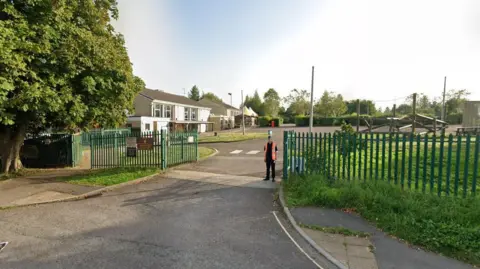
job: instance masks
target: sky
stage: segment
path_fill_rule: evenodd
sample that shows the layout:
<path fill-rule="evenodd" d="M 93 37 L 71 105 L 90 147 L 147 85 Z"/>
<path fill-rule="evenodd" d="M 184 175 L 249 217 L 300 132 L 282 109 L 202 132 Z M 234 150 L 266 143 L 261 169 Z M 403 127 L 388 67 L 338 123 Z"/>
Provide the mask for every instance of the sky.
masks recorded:
<path fill-rule="evenodd" d="M 345 99 L 373 99 L 380 108 L 403 102 L 406 96 L 416 93 L 423 93 L 433 97 L 442 95 L 444 76 L 447 76 L 447 89 L 466 89 L 471 92 L 469 99 L 480 100 L 480 1 L 475 0 L 254 0 L 118 0 L 120 19 L 113 23 L 116 30 L 124 35 L 128 51 L 135 73 L 143 79 L 148 87 L 182 95 L 196 85 L 203 91 L 215 93 L 226 102 L 231 102 L 228 93 L 233 93 L 233 105 L 241 104 L 241 91 L 251 96 L 257 88 L 261 95 L 270 88 L 276 89 L 281 96 L 286 96 L 293 88 L 310 90 L 312 66 L 315 66 L 314 87 L 314 98 L 318 99 L 325 90 L 341 93 Z"/>

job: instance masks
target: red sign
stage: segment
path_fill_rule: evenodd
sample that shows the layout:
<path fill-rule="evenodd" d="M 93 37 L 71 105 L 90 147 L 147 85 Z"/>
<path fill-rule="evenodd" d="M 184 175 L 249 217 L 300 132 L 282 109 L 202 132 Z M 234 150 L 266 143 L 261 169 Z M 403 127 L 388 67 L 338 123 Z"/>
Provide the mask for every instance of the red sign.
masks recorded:
<path fill-rule="evenodd" d="M 140 138 L 137 138 L 137 148 L 140 150 L 152 150 L 153 148 L 154 141 L 153 138 L 142 137 L 138 137 Z"/>

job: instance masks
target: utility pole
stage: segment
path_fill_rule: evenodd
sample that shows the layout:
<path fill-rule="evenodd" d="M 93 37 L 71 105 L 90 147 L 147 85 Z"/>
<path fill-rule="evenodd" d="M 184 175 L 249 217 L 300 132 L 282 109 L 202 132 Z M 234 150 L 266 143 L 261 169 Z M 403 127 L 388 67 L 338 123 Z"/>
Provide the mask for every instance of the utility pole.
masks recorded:
<path fill-rule="evenodd" d="M 444 80 L 443 98 L 442 104 L 441 119 L 443 121 L 445 121 L 445 117 L 446 111 L 445 103 L 446 87 L 446 81 L 447 77 L 445 75 Z"/>
<path fill-rule="evenodd" d="M 356 129 L 357 133 L 359 132 L 360 124 L 360 99 L 357 99 L 357 125 Z"/>
<path fill-rule="evenodd" d="M 417 93 L 414 93 L 413 96 L 413 102 L 412 107 L 413 113 L 412 130 L 412 134 L 415 134 L 416 124 L 416 107 Z"/>
<path fill-rule="evenodd" d="M 311 85 L 311 96 L 310 113 L 310 119 L 309 128 L 309 132 L 312 133 L 313 125 L 313 113 L 314 103 L 313 105 L 314 99 L 314 66 L 312 66 L 312 70 Z"/>
<path fill-rule="evenodd" d="M 244 106 L 243 90 L 241 90 L 242 105 L 241 110 L 242 108 L 242 130 L 244 136 L 245 134 L 245 123 L 244 110 L 245 104 Z"/>

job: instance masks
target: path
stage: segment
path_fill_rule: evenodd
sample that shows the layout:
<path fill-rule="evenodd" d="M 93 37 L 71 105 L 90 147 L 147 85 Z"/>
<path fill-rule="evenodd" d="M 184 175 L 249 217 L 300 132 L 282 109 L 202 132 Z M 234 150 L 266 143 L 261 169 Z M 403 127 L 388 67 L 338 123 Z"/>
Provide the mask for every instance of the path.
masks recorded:
<path fill-rule="evenodd" d="M 411 247 L 406 244 L 395 239 L 378 230 L 360 217 L 340 211 L 331 209 L 315 208 L 308 207 L 304 208 L 295 208 L 290 211 L 298 222 L 308 225 L 314 225 L 322 227 L 343 227 L 355 231 L 372 233 L 370 240 L 374 247 L 374 253 L 379 269 L 409 269 L 413 268 L 430 269 L 473 269 L 473 266 L 433 253 Z M 322 238 L 316 239 L 317 243 L 323 247 L 334 256 L 341 257 L 339 247 L 328 248 L 332 246 L 328 241 Z M 358 263 L 365 257 L 351 257 L 348 249 L 344 260 L 350 263 Z M 363 267 L 355 267 L 355 264 L 351 264 L 350 268 L 365 268 Z M 341 251 L 346 252 L 343 248 Z M 356 247 L 348 245 L 348 247 Z"/>
<path fill-rule="evenodd" d="M 218 155 L 201 163 L 179 167 L 142 184 L 129 186 L 93 199 L 0 211 L 0 239 L 11 242 L 0 254 L 1 268 L 183 268 L 297 268 L 313 269 L 318 264 L 323 268 L 335 268 L 314 251 L 289 225 L 280 213 L 275 201 L 275 183 L 262 181 L 261 177 L 248 175 L 256 173 L 263 177 L 264 164 L 263 158 L 253 157 L 247 160 L 239 156 L 231 156 L 222 149 Z M 251 141 L 247 144 L 239 143 L 231 144 L 227 147 L 263 147 L 264 141 Z"/>
<path fill-rule="evenodd" d="M 51 200 L 68 198 L 88 192 L 99 188 L 96 187 L 76 185 L 60 182 L 58 179 L 62 177 L 84 173 L 86 170 L 78 169 L 54 169 L 52 170 L 46 170 L 33 175 L 26 176 L 3 181 L 0 181 L 0 207 L 4 207 L 42 202 Z"/>

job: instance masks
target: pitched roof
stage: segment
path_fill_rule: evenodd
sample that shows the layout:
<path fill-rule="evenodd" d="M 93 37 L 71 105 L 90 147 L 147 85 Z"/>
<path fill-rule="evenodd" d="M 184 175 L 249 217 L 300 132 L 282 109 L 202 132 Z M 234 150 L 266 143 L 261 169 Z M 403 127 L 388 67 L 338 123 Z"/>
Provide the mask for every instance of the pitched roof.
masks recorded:
<path fill-rule="evenodd" d="M 239 110 L 241 110 L 237 108 L 220 101 L 212 100 L 207 98 L 203 98 L 200 100 L 207 100 L 213 103 L 226 107 L 228 109 Z"/>
<path fill-rule="evenodd" d="M 177 95 L 169 93 L 159 90 L 154 90 L 145 88 L 140 94 L 151 99 L 181 104 L 199 107 L 203 107 L 201 104 L 196 101 L 180 95 Z"/>

